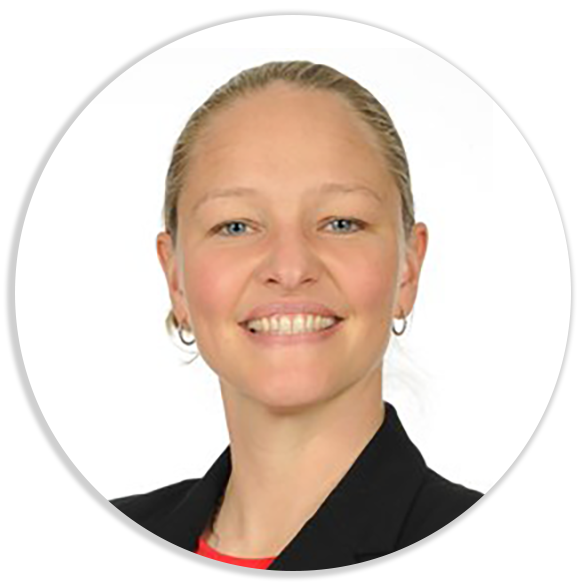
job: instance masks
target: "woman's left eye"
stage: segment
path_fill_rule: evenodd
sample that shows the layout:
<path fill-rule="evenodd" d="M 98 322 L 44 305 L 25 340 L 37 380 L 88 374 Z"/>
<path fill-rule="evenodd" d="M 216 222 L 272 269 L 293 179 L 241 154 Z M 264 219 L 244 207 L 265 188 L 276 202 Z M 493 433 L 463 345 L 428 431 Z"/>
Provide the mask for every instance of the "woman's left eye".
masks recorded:
<path fill-rule="evenodd" d="M 348 233 L 350 233 L 365 229 L 366 224 L 364 221 L 353 218 L 336 218 L 329 221 L 328 224 L 341 223 L 345 223 L 346 225 L 350 224 L 354 224 L 358 228 Z M 347 232 L 347 230 L 342 230 L 342 232 Z"/>
<path fill-rule="evenodd" d="M 356 226 L 356 229 L 350 231 L 346 229 L 339 230 L 335 230 L 335 232 L 348 233 L 353 233 L 362 230 L 366 227 L 366 222 L 353 218 L 335 218 L 328 221 L 326 225 L 334 225 L 336 222 L 338 226 L 345 226 L 352 225 Z M 218 225 L 212 229 L 212 234 L 220 234 L 229 237 L 241 235 L 245 232 L 241 230 L 236 232 L 224 231 L 226 229 L 232 226 L 249 226 L 249 224 L 240 220 L 228 221 Z"/>

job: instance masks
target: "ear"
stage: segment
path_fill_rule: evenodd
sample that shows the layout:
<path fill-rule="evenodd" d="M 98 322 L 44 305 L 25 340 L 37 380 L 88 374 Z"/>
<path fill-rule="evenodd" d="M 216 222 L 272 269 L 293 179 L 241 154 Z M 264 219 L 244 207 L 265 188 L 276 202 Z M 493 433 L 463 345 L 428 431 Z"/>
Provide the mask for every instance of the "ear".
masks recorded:
<path fill-rule="evenodd" d="M 181 286 L 179 275 L 179 260 L 170 235 L 166 232 L 162 232 L 157 235 L 156 245 L 159 262 L 164 272 L 172 305 L 173 311 L 178 323 L 190 323 L 184 295 Z"/>
<path fill-rule="evenodd" d="M 401 273 L 398 287 L 399 287 L 393 312 L 393 317 L 398 318 L 401 316 L 401 311 L 403 311 L 405 316 L 409 315 L 413 308 L 416 299 L 421 271 L 427 249 L 429 236 L 427 228 L 424 223 L 417 223 L 413 228 L 410 236 L 404 248 Z"/>

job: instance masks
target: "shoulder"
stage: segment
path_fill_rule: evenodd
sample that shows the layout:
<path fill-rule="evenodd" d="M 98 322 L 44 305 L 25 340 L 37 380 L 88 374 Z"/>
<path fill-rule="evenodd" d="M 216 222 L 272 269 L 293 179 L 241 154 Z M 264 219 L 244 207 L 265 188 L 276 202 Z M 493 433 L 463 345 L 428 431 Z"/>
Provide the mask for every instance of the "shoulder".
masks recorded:
<path fill-rule="evenodd" d="M 181 503 L 186 495 L 200 479 L 189 479 L 157 489 L 147 493 L 139 494 L 116 498 L 108 501 L 126 515 L 143 526 L 147 526 L 163 517 Z"/>
<path fill-rule="evenodd" d="M 485 494 L 450 481 L 428 468 L 426 478 L 405 521 L 397 549 L 401 549 L 419 541 L 441 529 L 464 513 Z M 416 558 L 424 559 L 439 571 L 469 571 L 492 572 L 492 525 L 493 517 L 492 500 L 487 505 L 466 522 L 447 536 L 415 555 L 402 561 L 406 562 L 411 559 L 413 563 Z"/>
<path fill-rule="evenodd" d="M 415 505 L 411 513 L 415 517 L 422 514 L 429 519 L 444 520 L 448 523 L 464 512 L 474 504 L 484 495 L 480 492 L 448 480 L 429 468 L 425 480 L 418 494 Z"/>

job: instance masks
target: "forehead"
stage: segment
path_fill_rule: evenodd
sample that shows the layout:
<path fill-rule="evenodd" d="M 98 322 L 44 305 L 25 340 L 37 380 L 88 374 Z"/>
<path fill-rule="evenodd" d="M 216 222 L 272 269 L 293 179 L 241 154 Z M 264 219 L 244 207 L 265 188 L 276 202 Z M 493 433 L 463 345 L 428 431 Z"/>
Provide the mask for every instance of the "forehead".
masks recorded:
<path fill-rule="evenodd" d="M 362 122 L 348 101 L 341 95 L 330 90 L 302 88 L 283 82 L 275 82 L 264 88 L 255 90 L 245 96 L 239 97 L 210 117 L 209 129 L 217 131 L 226 126 L 236 125 L 246 127 L 254 127 L 261 131 L 265 124 L 278 124 L 291 129 L 308 123 L 315 124 L 318 120 L 320 127 L 332 125 L 356 128 Z M 255 126 L 262 123 L 261 127 Z"/>
<path fill-rule="evenodd" d="M 200 133 L 190 154 L 185 186 L 192 193 L 235 184 L 250 184 L 254 187 L 272 189 L 276 183 L 284 190 L 307 190 L 317 183 L 330 182 L 355 182 L 370 183 L 373 189 L 389 188 L 391 183 L 386 163 L 375 132 L 360 117 L 343 97 L 331 92 L 299 89 L 286 84 L 275 84 L 238 100 L 211 116 Z"/>

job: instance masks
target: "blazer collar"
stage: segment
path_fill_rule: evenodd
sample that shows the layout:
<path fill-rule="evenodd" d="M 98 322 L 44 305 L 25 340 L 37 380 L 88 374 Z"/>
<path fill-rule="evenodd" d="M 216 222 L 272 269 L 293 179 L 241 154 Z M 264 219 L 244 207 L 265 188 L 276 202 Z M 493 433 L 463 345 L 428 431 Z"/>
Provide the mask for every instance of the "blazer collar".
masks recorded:
<path fill-rule="evenodd" d="M 403 524 L 423 479 L 427 468 L 423 457 L 408 437 L 393 406 L 385 401 L 385 418 L 379 429 L 335 488 L 293 539 L 269 566 L 269 570 L 312 570 L 340 567 L 357 563 L 385 555 L 394 551 Z M 231 454 L 229 445 L 200 481 L 195 483 L 183 499 L 166 517 L 154 532 L 174 544 L 193 552 L 218 499 L 225 490 L 231 471 Z"/>

